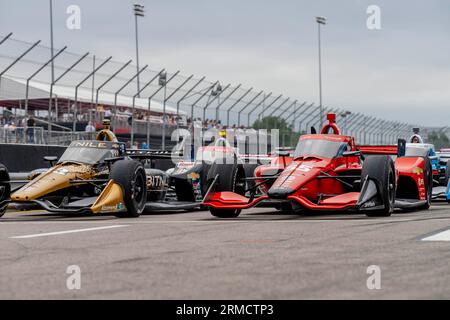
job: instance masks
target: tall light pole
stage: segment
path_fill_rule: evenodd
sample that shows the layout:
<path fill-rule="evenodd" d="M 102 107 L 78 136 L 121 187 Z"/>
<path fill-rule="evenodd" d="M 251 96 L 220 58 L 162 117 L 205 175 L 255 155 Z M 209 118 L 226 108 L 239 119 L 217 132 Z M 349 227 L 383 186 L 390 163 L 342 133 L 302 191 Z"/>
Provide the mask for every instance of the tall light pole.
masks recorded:
<path fill-rule="evenodd" d="M 54 80 L 54 64 L 53 57 L 54 59 L 54 54 L 53 27 L 53 7 L 52 0 L 49 0 L 50 19 L 50 36 L 51 54 L 51 82 L 55 81 Z"/>
<path fill-rule="evenodd" d="M 322 74 L 321 53 L 321 25 L 326 25 L 326 18 L 324 17 L 316 17 L 316 21 L 318 24 L 318 48 L 319 68 L 319 98 L 320 118 L 320 125 L 322 128 L 323 124 L 323 111 L 322 90 Z"/>
<path fill-rule="evenodd" d="M 137 79 L 137 92 L 140 92 L 140 86 L 139 69 L 140 71 L 139 64 L 139 52 L 138 33 L 138 17 L 144 17 L 144 6 L 139 4 L 134 4 L 135 27 L 135 32 L 136 50 L 136 54 L 137 74 L 138 74 Z"/>
<path fill-rule="evenodd" d="M 167 122 L 166 111 L 166 107 L 167 87 L 167 72 L 163 71 L 159 76 L 158 81 L 159 86 L 160 86 L 164 88 L 163 107 L 163 116 L 162 135 L 162 149 L 165 150 L 165 135 Z"/>
<path fill-rule="evenodd" d="M 219 107 L 220 103 L 220 94 L 222 93 L 223 89 L 220 83 L 219 82 L 215 89 L 212 90 L 211 95 L 212 96 L 218 96 L 217 99 L 217 103 Z M 216 108 L 215 113 L 215 118 L 217 124 L 219 120 L 219 112 L 218 108 Z"/>

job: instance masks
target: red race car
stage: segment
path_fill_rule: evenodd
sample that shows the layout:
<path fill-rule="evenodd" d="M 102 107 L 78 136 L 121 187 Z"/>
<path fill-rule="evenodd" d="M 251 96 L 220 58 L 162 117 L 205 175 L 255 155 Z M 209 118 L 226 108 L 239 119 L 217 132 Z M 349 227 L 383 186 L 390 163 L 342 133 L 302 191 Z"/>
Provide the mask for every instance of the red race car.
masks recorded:
<path fill-rule="evenodd" d="M 209 208 L 212 215 L 221 218 L 237 217 L 243 209 L 259 206 L 270 206 L 285 211 L 334 211 L 343 210 L 363 212 L 368 216 L 390 216 L 395 207 L 407 209 L 415 208 L 428 209 L 431 203 L 432 181 L 431 164 L 427 158 L 419 157 L 404 157 L 405 141 L 399 140 L 399 146 L 357 146 L 352 136 L 340 135 L 339 129 L 335 123 L 336 115 L 331 113 L 326 116 L 330 122 L 323 127 L 321 134 L 301 135 L 293 156 L 281 153 L 268 165 L 263 165 L 256 168 L 253 177 L 243 177 L 236 163 L 214 163 L 208 177 L 210 185 L 203 204 Z M 256 182 L 247 189 L 248 181 Z"/>

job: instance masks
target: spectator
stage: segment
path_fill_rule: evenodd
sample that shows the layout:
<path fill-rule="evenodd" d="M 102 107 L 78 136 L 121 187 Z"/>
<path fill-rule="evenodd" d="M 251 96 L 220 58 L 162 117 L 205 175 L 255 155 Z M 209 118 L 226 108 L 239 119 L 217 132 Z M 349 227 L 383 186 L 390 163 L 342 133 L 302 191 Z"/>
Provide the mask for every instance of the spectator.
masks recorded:
<path fill-rule="evenodd" d="M 33 117 L 34 116 L 30 116 L 26 122 L 27 130 L 28 143 L 34 143 L 35 128 L 35 121 Z"/>
<path fill-rule="evenodd" d="M 92 121 L 89 121 L 85 128 L 85 132 L 92 133 L 96 132 L 96 130 L 95 125 L 94 127 Z"/>
<path fill-rule="evenodd" d="M 17 143 L 17 139 L 16 132 L 17 127 L 15 123 L 13 122 L 11 122 L 8 127 L 9 134 L 11 138 L 11 142 Z M 12 138 L 15 137 L 15 141 L 12 141 Z"/>
<path fill-rule="evenodd" d="M 17 133 L 17 142 L 22 143 L 22 142 L 26 142 L 24 138 L 24 127 L 26 126 L 26 122 L 27 122 L 26 118 L 21 118 L 18 120 Z"/>
<path fill-rule="evenodd" d="M 135 141 L 132 146 L 131 149 L 132 150 L 138 150 L 139 149 L 139 145 L 137 141 Z"/>
<path fill-rule="evenodd" d="M 96 130 L 95 125 L 94 127 L 92 121 L 89 121 L 85 128 L 85 131 L 89 137 L 89 139 L 93 139 L 93 135 L 95 134 Z"/>

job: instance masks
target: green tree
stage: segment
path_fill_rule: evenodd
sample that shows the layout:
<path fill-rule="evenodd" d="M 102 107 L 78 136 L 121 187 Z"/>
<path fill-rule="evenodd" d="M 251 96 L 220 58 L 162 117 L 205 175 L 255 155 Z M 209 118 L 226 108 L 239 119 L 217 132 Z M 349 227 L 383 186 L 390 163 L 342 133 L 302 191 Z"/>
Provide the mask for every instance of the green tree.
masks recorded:
<path fill-rule="evenodd" d="M 271 116 L 269 117 L 265 117 L 261 119 L 254 122 L 252 126 L 255 130 L 264 129 L 268 130 L 277 129 L 279 130 L 280 146 L 287 147 L 295 147 L 301 133 L 294 132 L 292 126 L 285 121 L 287 120 L 278 118 L 278 117 Z"/>

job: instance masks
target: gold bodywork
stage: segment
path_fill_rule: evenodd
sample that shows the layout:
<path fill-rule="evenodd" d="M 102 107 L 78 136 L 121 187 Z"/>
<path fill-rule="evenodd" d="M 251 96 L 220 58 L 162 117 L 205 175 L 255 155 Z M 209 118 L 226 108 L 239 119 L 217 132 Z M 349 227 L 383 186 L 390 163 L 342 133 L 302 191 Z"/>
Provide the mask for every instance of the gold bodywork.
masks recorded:
<path fill-rule="evenodd" d="M 90 209 L 93 213 L 112 212 L 127 211 L 123 201 L 123 191 L 121 186 L 112 180 L 111 179 Z"/>
<path fill-rule="evenodd" d="M 12 193 L 10 197 L 13 203 L 27 203 L 42 199 L 51 194 L 70 187 L 85 185 L 90 182 L 84 182 L 81 180 L 92 180 L 103 177 L 109 172 L 95 170 L 93 166 L 84 164 L 71 162 L 58 164 L 44 172 L 40 170 L 31 173 L 29 177 L 30 181 L 18 190 Z M 123 190 L 121 186 L 112 180 L 110 180 L 94 202 L 91 207 L 87 208 L 93 213 L 114 212 L 119 212 L 126 211 Z M 114 133 L 110 130 L 110 120 L 103 120 L 104 129 L 96 134 L 96 141 L 75 141 L 71 143 L 83 147 L 106 148 L 106 144 L 98 141 L 103 141 L 118 142 L 117 138 Z M 113 150 L 119 147 L 113 145 Z"/>
<path fill-rule="evenodd" d="M 91 166 L 78 164 L 67 164 L 69 165 L 64 164 L 59 164 L 51 168 L 46 172 L 41 174 L 29 182 L 17 191 L 11 194 L 11 200 L 16 201 L 14 202 L 35 200 L 59 190 L 67 188 L 76 184 L 69 183 L 71 180 L 92 179 L 95 174 L 94 170 L 92 170 Z"/>
<path fill-rule="evenodd" d="M 11 201 L 17 203 L 24 202 L 28 202 L 41 199 L 46 196 L 57 191 L 65 189 L 74 186 L 86 184 L 83 182 L 72 183 L 71 180 L 91 180 L 104 173 L 95 171 L 90 165 L 76 164 L 71 163 L 67 164 L 61 163 L 51 168 L 47 171 L 39 175 L 15 192 L 11 194 Z M 123 191 L 121 186 L 110 179 L 107 185 L 102 191 L 90 209 L 93 213 L 126 211 L 123 198 Z"/>

